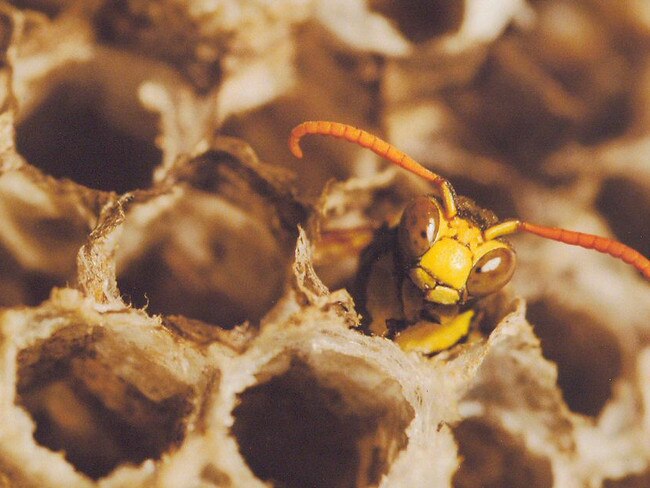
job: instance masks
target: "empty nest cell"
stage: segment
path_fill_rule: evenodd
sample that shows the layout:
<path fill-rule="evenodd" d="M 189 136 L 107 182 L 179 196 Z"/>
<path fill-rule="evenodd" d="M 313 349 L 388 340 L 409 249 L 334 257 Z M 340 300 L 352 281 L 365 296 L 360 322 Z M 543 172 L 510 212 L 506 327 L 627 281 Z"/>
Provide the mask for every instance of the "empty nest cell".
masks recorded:
<path fill-rule="evenodd" d="M 527 318 L 534 325 L 536 334 L 540 339 L 544 356 L 558 365 L 558 384 L 563 394 L 564 399 L 571 410 L 584 415 L 597 416 L 612 396 L 612 390 L 615 380 L 621 375 L 622 365 L 622 353 L 616 336 L 593 318 L 585 313 L 566 309 L 557 304 L 542 300 L 527 305 Z"/>
<path fill-rule="evenodd" d="M 638 474 L 634 474 L 626 476 L 621 478 L 615 479 L 608 479 L 604 480 L 603 484 L 603 488 L 644 488 L 650 485 L 650 471 L 646 471 L 646 472 Z"/>
<path fill-rule="evenodd" d="M 463 421 L 453 429 L 458 446 L 461 459 L 461 464 L 453 479 L 453 488 L 472 488 L 476 487 L 489 488 L 550 488 L 553 484 L 553 477 L 551 464 L 549 460 L 529 451 L 521 440 L 516 438 L 499 427 L 489 424 L 477 419 L 468 419 Z"/>
<path fill-rule="evenodd" d="M 35 305 L 47 298 L 53 286 L 62 286 L 74 280 L 76 272 L 76 258 L 78 250 L 87 237 L 90 227 L 87 216 L 93 212 L 80 202 L 82 195 L 72 194 L 64 187 L 52 188 L 48 187 L 49 180 L 43 178 L 29 167 L 22 171 L 10 171 L 0 175 L 0 220 L 4 223 L 0 229 L 0 306 Z"/>
<path fill-rule="evenodd" d="M 486 153 L 494 155 L 495 150 L 501 159 L 528 172 L 537 172 L 541 162 L 559 148 L 573 139 L 589 144 L 619 136 L 629 129 L 632 119 L 630 86 L 635 84 L 632 67 L 637 61 L 603 41 L 603 27 L 598 25 L 592 13 L 585 12 L 573 2 L 549 2 L 548 9 L 541 8 L 539 20 L 532 31 L 513 25 L 491 46 L 483 63 L 471 83 L 464 87 L 447 90 L 443 95 L 449 105 L 485 146 Z M 588 33 L 583 31 L 586 26 L 594 29 Z M 569 32 L 560 32 L 564 28 Z"/>
<path fill-rule="evenodd" d="M 66 0 L 12 0 L 10 3 L 16 7 L 22 9 L 26 9 L 40 11 L 52 18 L 58 15 L 63 10 Z"/>
<path fill-rule="evenodd" d="M 141 64 L 137 59 L 119 60 L 110 51 L 103 51 L 90 61 L 66 65 L 64 75 L 52 79 L 49 86 L 41 89 L 47 94 L 23 115 L 17 127 L 16 138 L 17 149 L 28 162 L 51 176 L 70 179 L 90 188 L 121 193 L 150 186 L 153 169 L 162 161 L 162 151 L 156 146 L 157 126 L 157 115 L 147 111 L 139 104 L 137 90 L 143 74 L 130 66 Z"/>
<path fill-rule="evenodd" d="M 130 380 L 115 373 L 114 361 L 130 362 L 135 370 L 145 375 L 153 366 L 136 350 L 130 351 L 120 358 L 104 356 L 95 345 L 102 341 L 111 340 L 102 330 L 79 326 L 72 326 L 59 331 L 49 338 L 21 351 L 18 357 L 17 403 L 29 412 L 35 423 L 34 439 L 40 444 L 54 451 L 62 451 L 67 459 L 77 470 L 94 479 L 102 478 L 123 463 L 136 464 L 150 458 L 157 458 L 181 442 L 185 432 L 184 418 L 192 411 L 192 400 L 189 388 L 176 384 L 173 378 L 166 378 L 167 386 L 177 392 L 161 399 L 151 399 Z"/>
<path fill-rule="evenodd" d="M 381 388 L 369 390 L 340 373 L 327 379 L 305 361 L 294 356 L 287 370 L 245 390 L 239 397 L 239 404 L 234 411 L 235 420 L 232 430 L 239 444 L 240 450 L 253 472 L 261 479 L 285 487 L 328 487 L 375 486 L 401 450 L 408 444 L 405 429 L 413 417 L 413 411 L 400 394 L 401 390 L 396 382 L 386 377 L 381 382 Z M 351 361 L 364 368 L 362 359 L 338 357 L 344 364 Z"/>
<path fill-rule="evenodd" d="M 650 220 L 648 216 L 650 212 L 650 192 L 639 183 L 634 181 L 630 178 L 617 177 L 606 180 L 603 184 L 596 200 L 596 206 L 601 215 L 603 215 L 619 240 L 637 250 L 646 256 L 650 256 Z"/>
<path fill-rule="evenodd" d="M 490 52 L 471 84 L 459 90 L 454 89 L 445 94 L 447 102 L 460 119 L 471 127 L 488 154 L 496 151 L 502 160 L 515 166 L 534 171 L 543 159 L 567 139 L 569 135 L 570 123 L 548 108 L 544 96 L 531 80 L 510 71 L 514 62 L 526 63 L 514 42 L 501 40 Z"/>
<path fill-rule="evenodd" d="M 231 327 L 247 320 L 256 321 L 269 309 L 282 293 L 289 262 L 287 257 L 265 223 L 224 199 L 207 193 L 186 189 L 185 194 L 166 209 L 152 222 L 138 223 L 139 212 L 147 213 L 147 205 L 153 212 L 161 202 L 153 199 L 129 215 L 123 235 L 124 246 L 119 246 L 117 256 L 118 286 L 125 299 L 137 307 L 145 307 L 152 314 L 179 315 L 224 327 Z"/>
<path fill-rule="evenodd" d="M 26 270 L 14 259 L 8 251 L 0 246 L 0 261 L 2 265 L 0 272 L 0 307 L 9 307 L 23 305 L 34 306 L 45 300 L 49 297 L 52 288 L 65 285 L 65 279 L 44 272 Z"/>
<path fill-rule="evenodd" d="M 198 92 L 205 93 L 218 84 L 222 76 L 221 64 L 227 37 L 202 35 L 201 29 L 197 28 L 197 20 L 188 13 L 190 3 L 176 2 L 163 2 L 153 3 L 144 1 L 107 0 L 96 12 L 93 19 L 100 42 L 110 45 L 117 46 L 160 59 L 176 67 L 194 86 Z"/>
<path fill-rule="evenodd" d="M 455 32 L 459 29 L 465 15 L 465 0 L 419 0 L 408 2 L 401 2 L 397 0 L 371 0 L 370 8 L 385 15 L 395 23 L 405 37 L 416 43 L 428 41 L 434 37 Z"/>

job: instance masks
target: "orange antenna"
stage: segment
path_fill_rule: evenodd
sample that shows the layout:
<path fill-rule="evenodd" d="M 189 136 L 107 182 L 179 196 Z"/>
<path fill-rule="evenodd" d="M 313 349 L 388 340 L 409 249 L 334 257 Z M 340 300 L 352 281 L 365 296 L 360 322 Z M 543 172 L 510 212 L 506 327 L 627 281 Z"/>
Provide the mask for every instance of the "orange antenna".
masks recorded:
<path fill-rule="evenodd" d="M 406 154 L 387 142 L 365 131 L 349 125 L 335 122 L 323 121 L 307 121 L 297 126 L 292 130 L 289 140 L 289 147 L 294 156 L 300 159 L 304 155 L 299 144 L 302 137 L 309 134 L 325 135 L 343 139 L 369 149 L 383 158 L 433 183 L 437 188 L 442 198 L 446 216 L 450 218 L 456 215 L 457 210 L 454 198 L 455 193 L 449 181 L 424 167 Z"/>
<path fill-rule="evenodd" d="M 634 249 L 622 243 L 615 240 L 599 236 L 558 228 L 542 226 L 526 222 L 513 220 L 503 222 L 485 230 L 484 235 L 487 239 L 491 239 L 519 231 L 523 231 L 537 235 L 544 238 L 561 242 L 566 244 L 579 246 L 588 249 L 592 249 L 619 259 L 635 267 L 646 279 L 650 280 L 650 260 Z"/>

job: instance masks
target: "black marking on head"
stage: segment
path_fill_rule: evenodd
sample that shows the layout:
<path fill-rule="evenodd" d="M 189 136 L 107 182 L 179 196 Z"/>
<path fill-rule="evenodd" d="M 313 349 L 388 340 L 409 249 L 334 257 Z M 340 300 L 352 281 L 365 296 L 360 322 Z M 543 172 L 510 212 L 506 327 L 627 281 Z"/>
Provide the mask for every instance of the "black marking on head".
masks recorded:
<path fill-rule="evenodd" d="M 498 217 L 490 210 L 479 207 L 474 200 L 464 196 L 457 196 L 455 200 L 458 208 L 458 216 L 469 221 L 478 227 L 482 231 L 498 223 L 499 221 Z"/>

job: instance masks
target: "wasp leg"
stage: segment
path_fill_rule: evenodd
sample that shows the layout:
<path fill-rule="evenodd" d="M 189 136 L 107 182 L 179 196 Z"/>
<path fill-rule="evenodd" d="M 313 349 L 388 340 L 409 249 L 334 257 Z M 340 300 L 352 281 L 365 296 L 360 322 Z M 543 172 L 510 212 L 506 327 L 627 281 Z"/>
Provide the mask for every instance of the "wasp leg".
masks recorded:
<path fill-rule="evenodd" d="M 365 291 L 365 311 L 369 320 L 366 326 L 372 333 L 383 337 L 389 333 L 388 322 L 392 320 L 399 320 L 403 319 L 399 289 L 396 280 L 393 255 L 387 252 L 379 257 L 369 271 Z"/>
<path fill-rule="evenodd" d="M 348 256 L 352 254 L 358 254 L 369 245 L 372 240 L 374 233 L 374 227 L 366 226 L 347 229 L 335 229 L 322 231 L 316 243 L 315 250 L 315 260 L 320 263 L 339 259 L 343 256 Z"/>
<path fill-rule="evenodd" d="M 475 310 L 468 310 L 441 324 L 423 320 L 416 323 L 396 335 L 395 341 L 400 347 L 406 351 L 416 351 L 425 354 L 433 354 L 447 349 L 451 347 L 468 335 L 472 321 L 475 315 Z"/>

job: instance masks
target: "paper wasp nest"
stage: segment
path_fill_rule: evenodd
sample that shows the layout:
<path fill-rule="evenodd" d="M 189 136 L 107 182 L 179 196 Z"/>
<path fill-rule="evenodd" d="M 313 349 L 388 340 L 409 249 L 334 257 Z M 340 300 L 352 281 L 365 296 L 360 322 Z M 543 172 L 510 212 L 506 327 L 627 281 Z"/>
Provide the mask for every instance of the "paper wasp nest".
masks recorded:
<path fill-rule="evenodd" d="M 427 192 L 427 184 L 384 165 L 371 154 L 337 140 L 305 141 L 305 161 L 294 161 L 285 144 L 291 127 L 306 119 L 327 119 L 350 123 L 382 135 L 420 162 L 449 178 L 458 190 L 501 215 L 614 236 L 650 256 L 650 10 L 644 0 L 461 1 L 315 0 L 250 1 L 24 0 L 0 5 L 0 486 L 295 487 L 638 487 L 650 485 L 650 286 L 625 265 L 598 254 L 531 237 L 512 238 L 521 264 L 509 289 L 485 305 L 492 332 L 430 358 L 403 352 L 395 343 L 354 331 L 358 316 L 347 288 L 356 278 L 359 249 L 323 246 L 318 231 L 380 225 L 395 218 L 409 197 Z"/>

